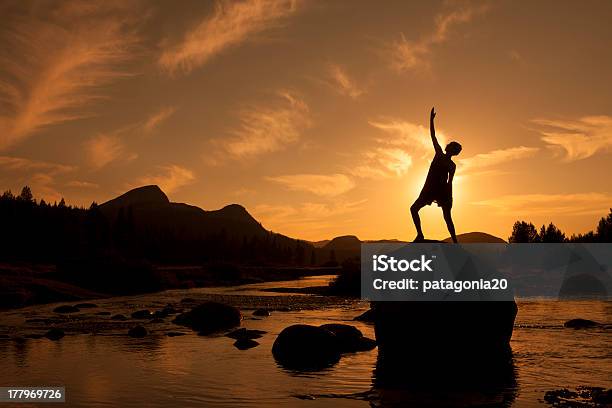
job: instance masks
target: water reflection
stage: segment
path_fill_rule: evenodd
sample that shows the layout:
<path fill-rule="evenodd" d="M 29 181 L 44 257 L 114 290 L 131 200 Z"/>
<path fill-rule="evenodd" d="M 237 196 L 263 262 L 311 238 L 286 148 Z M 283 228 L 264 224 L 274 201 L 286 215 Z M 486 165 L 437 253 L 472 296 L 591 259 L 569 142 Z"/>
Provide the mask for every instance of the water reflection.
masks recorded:
<path fill-rule="evenodd" d="M 408 359 L 386 358 L 380 352 L 372 378 L 373 387 L 370 399 L 373 407 L 388 407 L 411 406 L 425 407 L 468 406 L 489 406 L 504 407 L 511 406 L 517 395 L 517 375 L 513 358 L 501 356 L 497 359 L 474 360 L 465 358 L 452 359 L 427 356 L 415 356 Z"/>

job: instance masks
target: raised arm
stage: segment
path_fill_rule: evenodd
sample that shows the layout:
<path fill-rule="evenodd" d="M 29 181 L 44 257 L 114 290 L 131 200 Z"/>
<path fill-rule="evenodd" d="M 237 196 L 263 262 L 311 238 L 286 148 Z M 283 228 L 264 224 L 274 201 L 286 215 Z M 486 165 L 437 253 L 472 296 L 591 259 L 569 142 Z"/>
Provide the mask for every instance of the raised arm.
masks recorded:
<path fill-rule="evenodd" d="M 434 119 L 436 115 L 435 108 L 432 107 L 430 115 L 430 131 L 432 142 L 434 146 L 435 152 L 438 153 L 443 154 L 442 149 L 436 138 L 435 134 Z"/>

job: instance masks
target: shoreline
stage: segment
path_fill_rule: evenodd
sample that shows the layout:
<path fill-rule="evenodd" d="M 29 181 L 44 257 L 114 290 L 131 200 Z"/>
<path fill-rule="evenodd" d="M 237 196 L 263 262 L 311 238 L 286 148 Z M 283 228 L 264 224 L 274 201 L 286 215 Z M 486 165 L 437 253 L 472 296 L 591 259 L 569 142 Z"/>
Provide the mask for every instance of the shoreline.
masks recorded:
<path fill-rule="evenodd" d="M 247 284 L 301 279 L 308 276 L 338 275 L 340 267 L 253 266 L 233 265 L 229 268 L 219 268 L 213 265 L 157 265 L 152 267 L 153 271 L 149 280 L 142 282 L 142 288 L 156 287 L 151 290 L 138 290 L 122 287 L 122 282 L 115 282 L 116 288 L 113 293 L 96 291 L 70 281 L 61 275 L 55 265 L 20 262 L 2 262 L 0 266 L 0 311 L 13 310 L 35 305 L 42 305 L 51 303 L 96 300 L 124 296 L 152 294 L 174 289 L 187 289 L 213 287 L 229 287 Z"/>

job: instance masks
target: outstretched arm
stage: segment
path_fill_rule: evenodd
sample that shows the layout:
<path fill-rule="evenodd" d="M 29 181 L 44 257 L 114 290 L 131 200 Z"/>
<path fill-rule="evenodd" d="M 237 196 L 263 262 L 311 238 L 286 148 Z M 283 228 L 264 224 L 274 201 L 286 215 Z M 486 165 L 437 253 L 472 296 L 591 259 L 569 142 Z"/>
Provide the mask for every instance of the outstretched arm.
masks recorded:
<path fill-rule="evenodd" d="M 443 154 L 442 153 L 442 149 L 436 138 L 435 134 L 434 119 L 436 115 L 435 108 L 432 107 L 430 115 L 430 132 L 435 151 L 437 153 Z"/>

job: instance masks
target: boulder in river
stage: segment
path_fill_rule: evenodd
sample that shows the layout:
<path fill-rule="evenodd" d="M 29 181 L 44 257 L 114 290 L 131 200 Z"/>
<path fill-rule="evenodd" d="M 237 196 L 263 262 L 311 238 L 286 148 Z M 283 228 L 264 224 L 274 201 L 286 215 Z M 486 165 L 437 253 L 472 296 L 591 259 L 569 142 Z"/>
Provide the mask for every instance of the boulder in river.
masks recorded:
<path fill-rule="evenodd" d="M 63 329 L 57 328 L 50 328 L 45 335 L 46 338 L 56 341 L 64 337 L 65 334 Z"/>
<path fill-rule="evenodd" d="M 116 314 L 111 317 L 112 320 L 122 321 L 127 320 L 127 317 L 125 315 L 121 314 Z"/>
<path fill-rule="evenodd" d="M 310 370 L 320 369 L 334 364 L 340 359 L 341 351 L 337 336 L 327 329 L 311 325 L 297 324 L 283 329 L 276 339 L 273 345 L 272 352 L 277 362 L 281 365 L 289 369 Z"/>
<path fill-rule="evenodd" d="M 145 337 L 148 333 L 147 329 L 140 325 L 139 325 L 129 329 L 128 334 L 131 337 L 137 338 L 141 338 Z"/>
<path fill-rule="evenodd" d="M 586 328 L 590 328 L 597 327 L 601 326 L 601 324 L 597 322 L 591 320 L 579 318 L 575 318 L 577 319 L 572 319 L 567 321 L 564 323 L 564 327 L 569 328 L 579 329 Z"/>
<path fill-rule="evenodd" d="M 63 305 L 56 307 L 53 311 L 56 313 L 66 314 L 69 313 L 75 313 L 80 311 L 79 308 L 76 307 L 71 305 Z"/>
<path fill-rule="evenodd" d="M 387 301 L 372 303 L 375 310 L 375 331 L 379 354 L 385 362 L 408 364 L 414 365 L 416 359 L 422 358 L 433 367 L 432 359 L 440 357 L 438 363 L 446 367 L 458 367 L 479 362 L 486 362 L 494 359 L 504 361 L 511 357 L 510 341 L 517 309 L 515 301 L 425 301 L 421 302 L 415 301 L 399 302 Z M 438 352 L 450 348 L 462 351 L 451 355 Z M 406 351 L 417 350 L 418 354 Z"/>
<path fill-rule="evenodd" d="M 184 313 L 177 315 L 173 322 L 176 324 L 189 327 L 194 330 L 199 332 L 204 335 L 213 333 L 219 331 L 233 328 L 240 325 L 242 316 L 239 310 L 232 306 L 216 302 L 205 302 Z"/>

